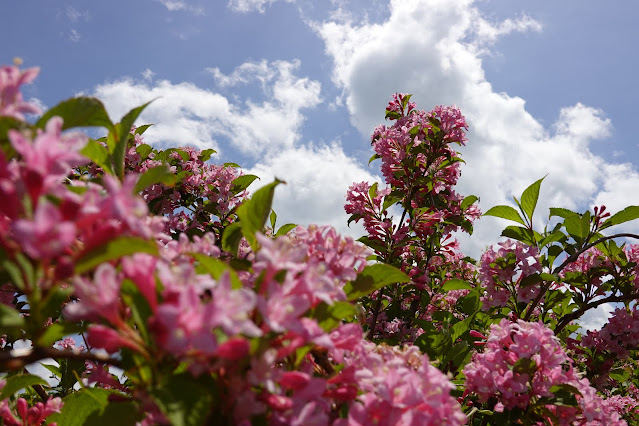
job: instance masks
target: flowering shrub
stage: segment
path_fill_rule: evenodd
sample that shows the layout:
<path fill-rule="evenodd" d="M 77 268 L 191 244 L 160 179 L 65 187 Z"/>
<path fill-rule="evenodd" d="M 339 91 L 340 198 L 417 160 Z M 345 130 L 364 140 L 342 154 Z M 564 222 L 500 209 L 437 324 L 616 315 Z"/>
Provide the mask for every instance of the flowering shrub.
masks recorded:
<path fill-rule="evenodd" d="M 634 234 L 601 234 L 604 229 L 639 217 L 639 207 L 632 206 L 611 216 L 602 206 L 581 214 L 562 209 L 550 209 L 556 225 L 539 233 L 532 222 L 542 179 L 529 186 L 513 206 L 496 206 L 484 213 L 517 222 L 502 232 L 509 239 L 485 251 L 479 263 L 461 254 L 454 232 L 470 233 L 481 214 L 476 195 L 463 196 L 454 191 L 463 163 L 454 146 L 466 144 L 467 123 L 458 108 L 439 106 L 429 112 L 418 110 L 409 95 L 395 94 L 386 111 L 391 124 L 374 129 L 372 161 L 380 158 L 385 184 L 354 183 L 347 192 L 345 208 L 351 221 L 362 221 L 367 235 L 355 241 L 326 226 L 279 225 L 271 204 L 279 179 L 247 194 L 256 176 L 244 174 L 236 164 L 214 165 L 210 160 L 215 151 L 190 148 L 157 149 L 143 142 L 146 126 L 133 126 L 146 105 L 139 106 L 114 124 L 99 100 L 86 97 L 68 99 L 35 118 L 41 112 L 23 99 L 19 87 L 35 79 L 38 69 L 0 68 L 0 311 L 0 417 L 5 425 L 76 424 L 198 424 L 347 425 L 625 424 L 639 420 L 635 361 L 638 347 L 636 320 L 639 246 L 614 242 Z M 574 320 L 603 303 L 621 304 L 603 330 L 581 334 Z M 107 136 L 93 140 L 73 127 L 104 127 Z M 44 378 L 28 372 L 38 362 L 52 374 Z"/>

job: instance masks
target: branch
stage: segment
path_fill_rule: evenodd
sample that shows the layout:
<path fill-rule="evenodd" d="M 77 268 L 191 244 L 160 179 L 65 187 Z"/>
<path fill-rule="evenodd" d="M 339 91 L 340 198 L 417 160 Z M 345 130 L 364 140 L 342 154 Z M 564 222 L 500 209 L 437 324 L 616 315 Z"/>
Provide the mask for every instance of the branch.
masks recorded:
<path fill-rule="evenodd" d="M 639 293 L 634 293 L 634 294 L 615 296 L 610 296 L 606 298 L 597 300 L 587 304 L 583 307 L 569 314 L 563 316 L 558 323 L 557 327 L 555 329 L 555 334 L 559 333 L 572 321 L 578 318 L 584 314 L 588 309 L 594 308 L 605 303 L 624 302 L 632 300 L 639 298 Z"/>
<path fill-rule="evenodd" d="M 107 364 L 118 367 L 121 366 L 121 361 L 105 355 L 87 352 L 79 352 L 67 350 L 60 350 L 52 348 L 39 347 L 35 347 L 27 350 L 15 350 L 0 352 L 0 369 L 5 370 L 14 370 L 23 369 L 25 365 L 49 358 L 58 359 L 67 359 L 98 362 Z"/>
<path fill-rule="evenodd" d="M 564 262 L 553 270 L 551 274 L 556 275 L 562 271 L 567 265 L 577 260 L 579 256 L 589 249 L 602 242 L 616 238 L 623 238 L 621 237 L 639 239 L 639 235 L 630 233 L 621 233 L 603 237 L 582 247 L 582 248 L 565 259 Z M 528 308 L 524 317 L 524 321 L 528 321 L 533 311 L 539 303 L 544 294 L 548 291 L 552 282 L 548 282 L 542 286 L 537 296 Z M 562 328 L 566 326 L 568 324 L 564 324 Z"/>

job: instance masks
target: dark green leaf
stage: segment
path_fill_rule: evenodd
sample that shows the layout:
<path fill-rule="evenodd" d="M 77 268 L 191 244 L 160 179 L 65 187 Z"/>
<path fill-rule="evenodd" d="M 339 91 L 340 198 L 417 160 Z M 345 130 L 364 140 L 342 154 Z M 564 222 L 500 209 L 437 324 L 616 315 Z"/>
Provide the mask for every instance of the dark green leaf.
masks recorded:
<path fill-rule="evenodd" d="M 525 243 L 530 244 L 534 244 L 533 233 L 527 228 L 516 226 L 508 226 L 503 230 L 501 235 L 508 238 L 512 238 Z"/>
<path fill-rule="evenodd" d="M 158 406 L 174 426 L 196 426 L 207 424 L 207 419 L 212 408 L 214 400 L 211 388 L 200 383 L 189 373 L 184 373 L 168 377 L 168 382 L 162 387 L 154 390 L 150 393 Z"/>
<path fill-rule="evenodd" d="M 239 176 L 233 180 L 232 185 L 231 192 L 234 194 L 240 193 L 248 188 L 254 180 L 259 179 L 259 177 L 255 175 L 247 174 L 249 175 L 243 175 Z"/>
<path fill-rule="evenodd" d="M 82 255 L 75 263 L 75 274 L 82 274 L 105 262 L 136 253 L 148 253 L 154 255 L 158 255 L 158 250 L 155 242 L 138 238 L 128 237 L 121 237 L 116 239 L 112 240 L 101 246 L 97 247 Z"/>
<path fill-rule="evenodd" d="M 361 297 L 366 296 L 379 289 L 394 283 L 403 283 L 410 282 L 410 278 L 400 270 L 390 265 L 380 263 L 366 266 L 362 272 L 360 272 L 355 280 L 348 283 L 343 287 L 349 301 L 355 300 Z"/>
<path fill-rule="evenodd" d="M 469 195 L 464 198 L 460 206 L 461 210 L 463 211 L 465 210 L 478 200 L 478 197 L 474 195 Z"/>
<path fill-rule="evenodd" d="M 545 177 L 540 179 L 534 183 L 524 190 L 521 197 L 521 207 L 528 217 L 531 223 L 533 215 L 538 199 L 540 190 L 540 186 Z"/>
<path fill-rule="evenodd" d="M 217 152 L 213 149 L 204 149 L 200 154 L 199 159 L 204 162 L 208 161 L 211 157 L 213 153 L 214 154 Z"/>
<path fill-rule="evenodd" d="M 52 373 L 55 377 L 60 378 L 61 378 L 62 375 L 58 366 L 50 364 L 48 364 L 40 363 L 41 366 L 45 368 Z"/>
<path fill-rule="evenodd" d="M 271 226 L 271 228 L 274 232 L 276 223 L 277 217 L 277 215 L 275 211 L 273 209 L 269 217 Z"/>
<path fill-rule="evenodd" d="M 161 165 L 149 169 L 140 176 L 133 191 L 137 194 L 151 185 L 161 183 L 168 187 L 173 187 L 176 182 L 176 175 L 172 173 L 167 165 Z"/>
<path fill-rule="evenodd" d="M 525 225 L 524 221 L 519 214 L 513 207 L 504 205 L 501 205 L 493 207 L 483 214 L 485 216 L 493 216 L 502 218 L 517 222 L 523 225 Z"/>
<path fill-rule="evenodd" d="M 103 127 L 110 130 L 113 129 L 113 125 L 101 101 L 95 98 L 89 97 L 76 97 L 64 101 L 46 111 L 36 124 L 37 128 L 44 128 L 49 119 L 55 116 L 60 116 L 64 121 L 63 126 L 63 130 L 76 127 Z"/>
<path fill-rule="evenodd" d="M 0 400 L 4 400 L 20 390 L 28 387 L 34 385 L 47 385 L 47 382 L 42 378 L 38 376 L 30 374 L 19 374 L 21 375 L 12 376 L 6 379 L 5 386 L 1 389 L 0 396 Z"/>
<path fill-rule="evenodd" d="M 225 228 L 223 232 L 221 240 L 222 242 L 222 250 L 232 253 L 235 257 L 238 252 L 238 248 L 242 238 L 242 232 L 240 224 L 238 222 L 234 222 Z"/>
<path fill-rule="evenodd" d="M 142 125 L 135 128 L 134 134 L 140 135 L 144 134 L 147 129 L 153 126 L 153 124 L 145 124 L 147 125 Z"/>

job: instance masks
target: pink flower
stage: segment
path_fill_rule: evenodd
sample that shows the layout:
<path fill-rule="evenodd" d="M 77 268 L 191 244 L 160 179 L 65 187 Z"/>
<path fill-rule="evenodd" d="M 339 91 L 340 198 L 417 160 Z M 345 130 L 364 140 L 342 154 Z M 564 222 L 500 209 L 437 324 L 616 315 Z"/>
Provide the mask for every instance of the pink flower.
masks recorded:
<path fill-rule="evenodd" d="M 19 89 L 21 85 L 31 83 L 36 77 L 39 72 L 39 68 L 30 68 L 22 71 L 16 66 L 4 66 L 0 68 L 0 116 L 8 116 L 13 117 L 19 120 L 24 120 L 24 113 L 31 114 L 40 114 L 41 110 L 37 105 L 30 103 L 24 101 L 22 94 Z"/>
<path fill-rule="evenodd" d="M 114 325 L 120 324 L 121 320 L 119 310 L 120 305 L 119 292 L 121 282 L 115 269 L 112 265 L 106 263 L 98 266 L 94 274 L 93 281 L 82 277 L 76 277 L 73 283 L 74 287 L 74 293 L 80 300 L 76 302 L 67 304 L 64 310 L 65 317 L 72 321 L 81 320 L 85 319 L 95 321 L 102 317 Z"/>
<path fill-rule="evenodd" d="M 8 134 L 12 145 L 22 158 L 21 176 L 27 191 L 35 203 L 40 195 L 49 191 L 54 187 L 62 185 L 62 180 L 72 172 L 72 168 L 86 163 L 89 161 L 78 152 L 86 145 L 87 136 L 79 132 L 62 134 L 62 128 L 63 120 L 59 117 L 53 117 L 47 122 L 44 133 L 39 129 L 34 141 L 30 140 L 21 133 L 15 130 L 10 130 Z"/>
<path fill-rule="evenodd" d="M 116 353 L 123 348 L 129 348 L 137 351 L 139 349 L 138 345 L 131 341 L 132 340 L 121 335 L 114 329 L 98 324 L 92 324 L 87 331 L 88 332 L 87 341 L 92 347 L 105 349 L 110 354 Z"/>
<path fill-rule="evenodd" d="M 63 253 L 65 249 L 71 245 L 75 240 L 76 236 L 76 228 L 74 223 L 70 221 L 64 221 L 60 212 L 54 205 L 48 202 L 41 202 L 36 209 L 33 220 L 21 219 L 14 222 L 12 228 L 15 239 L 22 247 L 25 252 L 35 259 L 51 259 Z"/>

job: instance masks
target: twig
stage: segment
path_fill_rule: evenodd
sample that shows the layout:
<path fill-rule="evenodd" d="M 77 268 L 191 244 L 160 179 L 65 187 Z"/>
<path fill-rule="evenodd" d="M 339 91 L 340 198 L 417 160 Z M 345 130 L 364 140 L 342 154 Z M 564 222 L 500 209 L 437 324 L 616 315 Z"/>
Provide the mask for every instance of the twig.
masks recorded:
<path fill-rule="evenodd" d="M 14 370 L 23 369 L 25 365 L 49 358 L 60 359 L 60 358 L 76 360 L 100 362 L 108 364 L 117 367 L 121 366 L 121 361 L 105 355 L 87 352 L 79 352 L 67 350 L 60 350 L 52 348 L 39 347 L 35 347 L 25 351 L 21 350 L 17 351 L 16 350 L 0 352 L 0 368 L 4 370 Z"/>

